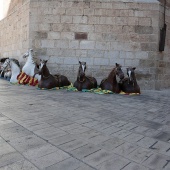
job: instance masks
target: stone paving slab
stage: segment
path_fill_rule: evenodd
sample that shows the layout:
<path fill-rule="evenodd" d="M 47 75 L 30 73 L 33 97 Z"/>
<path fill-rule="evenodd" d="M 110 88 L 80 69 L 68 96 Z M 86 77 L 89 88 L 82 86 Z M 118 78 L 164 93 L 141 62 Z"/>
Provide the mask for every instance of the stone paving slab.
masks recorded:
<path fill-rule="evenodd" d="M 38 168 L 37 168 L 32 164 L 28 161 L 26 160 L 22 160 L 24 161 L 19 161 L 8 165 L 1 168 L 0 169 L 1 170 L 38 170 Z"/>
<path fill-rule="evenodd" d="M 36 87 L 13 85 L 6 81 L 0 79 L 0 92 L 1 96 L 0 101 L 0 170 L 170 170 L 170 90 L 156 91 L 142 91 L 142 95 L 132 96 L 114 94 L 106 95 L 101 95 L 89 93 L 77 92 L 68 92 L 65 90 L 47 91 L 49 90 L 37 90 Z"/>

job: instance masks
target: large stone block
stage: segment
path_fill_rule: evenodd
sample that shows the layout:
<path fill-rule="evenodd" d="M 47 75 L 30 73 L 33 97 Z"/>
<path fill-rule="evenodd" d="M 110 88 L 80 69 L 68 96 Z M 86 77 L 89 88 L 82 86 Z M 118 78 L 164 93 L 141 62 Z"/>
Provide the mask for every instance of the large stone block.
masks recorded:
<path fill-rule="evenodd" d="M 89 15 L 91 16 L 94 15 L 94 9 L 84 9 L 84 15 L 90 16 Z"/>
<path fill-rule="evenodd" d="M 72 16 L 66 15 L 62 16 L 61 17 L 61 23 L 72 23 L 73 19 L 72 20 Z"/>
<path fill-rule="evenodd" d="M 153 27 L 149 26 L 135 26 L 135 33 L 142 34 L 152 34 L 153 32 Z"/>
<path fill-rule="evenodd" d="M 70 64 L 68 65 L 73 64 L 77 64 L 78 62 L 78 58 L 76 57 L 66 57 L 68 58 L 64 58 L 64 64 Z"/>
<path fill-rule="evenodd" d="M 144 26 L 151 26 L 152 24 L 152 22 L 151 18 L 139 18 L 139 25 Z"/>
<path fill-rule="evenodd" d="M 109 63 L 109 59 L 105 58 L 95 58 L 94 60 L 94 64 L 97 65 L 108 65 Z"/>
<path fill-rule="evenodd" d="M 50 56 L 50 58 L 48 60 L 49 63 L 53 63 L 62 64 L 64 63 L 64 58 L 62 57 L 54 56 Z"/>
<path fill-rule="evenodd" d="M 61 32 L 61 39 L 64 40 L 73 40 L 74 38 L 74 33 L 72 32 Z"/>
<path fill-rule="evenodd" d="M 80 49 L 94 49 L 95 46 L 95 42 L 93 41 L 81 41 L 80 44 Z"/>
<path fill-rule="evenodd" d="M 83 11 L 80 7 L 80 10 L 79 8 L 75 8 L 73 9 L 70 8 L 66 9 L 66 14 L 70 16 L 75 15 L 83 15 Z"/>
<path fill-rule="evenodd" d="M 55 47 L 60 48 L 62 48 L 67 49 L 69 46 L 69 41 L 67 40 L 55 40 Z"/>
<path fill-rule="evenodd" d="M 109 50 L 110 48 L 110 42 L 96 42 L 95 48 L 97 49 L 104 50 Z"/>
<path fill-rule="evenodd" d="M 69 43 L 69 48 L 72 49 L 78 49 L 79 47 L 79 41 L 75 40 L 71 41 Z"/>
<path fill-rule="evenodd" d="M 54 32 L 50 31 L 49 33 L 48 31 L 48 39 L 60 39 L 60 32 Z"/>
<path fill-rule="evenodd" d="M 158 44 L 156 43 L 141 43 L 141 47 L 142 51 L 157 51 L 158 49 Z"/>
<path fill-rule="evenodd" d="M 73 23 L 75 23 L 79 24 L 79 23 L 83 24 L 87 24 L 87 20 L 88 20 L 87 16 L 73 16 Z"/>
<path fill-rule="evenodd" d="M 44 48 L 54 48 L 54 40 L 41 40 L 41 47 Z"/>

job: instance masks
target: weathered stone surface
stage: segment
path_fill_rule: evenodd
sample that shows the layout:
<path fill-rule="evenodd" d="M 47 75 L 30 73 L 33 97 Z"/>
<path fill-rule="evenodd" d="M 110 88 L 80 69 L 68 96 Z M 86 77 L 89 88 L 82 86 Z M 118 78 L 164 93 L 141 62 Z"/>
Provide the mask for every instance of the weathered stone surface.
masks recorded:
<path fill-rule="evenodd" d="M 141 34 L 152 34 L 153 32 L 153 28 L 150 26 L 135 26 L 135 32 Z"/>
<path fill-rule="evenodd" d="M 80 158 L 83 159 L 89 155 L 90 155 L 100 150 L 101 150 L 101 148 L 92 144 L 88 144 L 86 145 L 85 145 L 77 149 L 72 150 L 70 153 L 77 158 L 80 159 Z"/>
<path fill-rule="evenodd" d="M 37 147 L 42 145 L 46 143 L 45 141 L 38 137 L 34 135 L 29 135 L 29 136 L 18 138 L 13 140 L 9 140 L 11 141 L 9 142 L 11 146 L 12 146 L 17 150 L 21 152 L 23 152 L 29 149 Z"/>
<path fill-rule="evenodd" d="M 24 160 L 24 157 L 20 154 L 16 152 L 13 152 L 3 155 L 0 156 L 0 167 L 2 167 L 13 163 L 21 160 Z"/>
<path fill-rule="evenodd" d="M 24 161 L 19 161 L 11 164 L 4 167 L 0 168 L 0 170 L 23 170 L 21 169 L 26 170 L 37 170 L 39 169 L 32 164 L 26 160 L 22 160 Z"/>
<path fill-rule="evenodd" d="M 65 170 L 69 168 L 69 170 L 74 170 L 84 165 L 83 164 L 83 163 L 77 160 L 78 159 L 71 158 L 67 158 L 69 159 L 66 159 L 62 161 L 47 168 L 45 169 L 50 170 Z"/>
<path fill-rule="evenodd" d="M 1 92 L 0 105 L 1 110 L 0 117 L 0 170 L 19 170 L 23 169 L 27 170 L 54 169 L 65 170 L 69 169 L 84 170 L 94 170 L 104 169 L 125 170 L 169 170 L 170 162 L 170 140 L 168 140 L 170 119 L 169 110 L 170 93 L 169 90 L 159 91 L 148 91 L 143 90 L 141 95 L 121 95 L 119 94 L 99 95 L 91 93 L 73 92 L 69 92 L 65 90 L 49 91 L 38 90 L 29 86 L 19 86 L 10 84 L 6 81 L 0 79 L 0 94 Z M 6 140 L 2 137 L 10 135 L 10 139 Z"/>
<path fill-rule="evenodd" d="M 131 162 L 127 159 L 123 159 L 120 157 L 116 155 L 115 154 L 112 158 L 107 161 L 106 161 L 103 163 L 102 163 L 99 165 L 97 167 L 102 170 L 111 170 L 116 169 L 114 170 L 122 169 L 130 163 Z"/>

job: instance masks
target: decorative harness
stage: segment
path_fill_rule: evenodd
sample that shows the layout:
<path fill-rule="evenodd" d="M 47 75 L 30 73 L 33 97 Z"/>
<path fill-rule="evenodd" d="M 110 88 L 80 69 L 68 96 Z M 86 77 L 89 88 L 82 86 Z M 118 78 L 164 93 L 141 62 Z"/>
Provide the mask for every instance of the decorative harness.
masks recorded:
<path fill-rule="evenodd" d="M 10 62 L 9 58 L 8 61 L 4 61 L 8 64 L 4 67 L 2 68 L 4 68 L 3 71 L 5 70 L 10 63 Z"/>
<path fill-rule="evenodd" d="M 83 83 L 86 79 L 85 79 L 86 78 L 93 84 L 94 84 L 93 79 L 93 77 L 89 76 L 83 76 L 85 77 L 83 80 L 80 80 L 80 75 L 79 77 L 79 82 Z M 79 69 L 80 69 L 80 68 L 79 67 Z"/>

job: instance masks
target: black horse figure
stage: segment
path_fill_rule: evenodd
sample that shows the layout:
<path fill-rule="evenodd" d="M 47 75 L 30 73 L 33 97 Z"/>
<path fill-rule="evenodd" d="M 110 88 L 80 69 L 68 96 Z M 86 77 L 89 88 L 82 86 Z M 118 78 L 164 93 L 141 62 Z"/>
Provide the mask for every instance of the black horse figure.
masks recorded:
<path fill-rule="evenodd" d="M 46 65 L 47 61 L 48 60 L 40 60 L 40 69 L 39 74 L 41 75 L 41 79 L 38 83 L 38 87 L 40 88 L 44 88 L 49 89 L 56 87 L 60 87 L 67 86 L 71 84 L 67 78 L 68 77 L 66 77 L 62 75 L 54 75 L 50 74 L 49 70 Z"/>
<path fill-rule="evenodd" d="M 80 66 L 79 67 L 77 78 L 77 79 L 74 83 L 74 87 L 75 87 L 79 90 L 77 91 L 82 91 L 82 89 L 88 89 L 88 90 L 93 88 L 97 88 L 97 82 L 95 78 L 94 77 L 86 76 L 85 74 L 86 66 L 86 62 L 81 62 L 79 61 Z"/>
<path fill-rule="evenodd" d="M 116 67 L 114 68 L 113 69 L 110 73 L 107 78 L 106 78 L 101 81 L 100 88 L 103 90 L 109 90 L 115 93 L 120 93 L 121 90 L 120 89 L 119 84 L 116 79 L 116 77 L 117 75 L 120 79 L 121 81 L 124 77 L 124 73 L 122 72 L 121 65 L 120 65 L 116 63 Z"/>
<path fill-rule="evenodd" d="M 126 93 L 139 93 L 140 95 L 140 89 L 139 85 L 138 85 L 136 80 L 135 71 L 133 70 L 137 69 L 135 67 L 131 68 L 133 67 L 129 67 L 128 66 L 127 71 L 128 78 L 124 78 L 120 84 L 121 90 Z"/>

